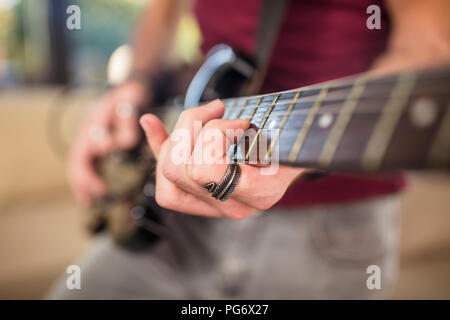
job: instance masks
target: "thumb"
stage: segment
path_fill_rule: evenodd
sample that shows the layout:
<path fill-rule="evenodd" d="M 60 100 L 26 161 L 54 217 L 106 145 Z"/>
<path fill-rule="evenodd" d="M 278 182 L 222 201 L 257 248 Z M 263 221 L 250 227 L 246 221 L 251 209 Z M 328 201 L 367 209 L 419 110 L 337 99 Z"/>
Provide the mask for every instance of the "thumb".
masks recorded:
<path fill-rule="evenodd" d="M 147 141 L 156 159 L 159 157 L 160 150 L 164 142 L 168 137 L 168 135 L 160 119 L 156 116 L 152 114 L 144 114 L 140 119 L 140 124 L 144 131 L 146 136 Z"/>

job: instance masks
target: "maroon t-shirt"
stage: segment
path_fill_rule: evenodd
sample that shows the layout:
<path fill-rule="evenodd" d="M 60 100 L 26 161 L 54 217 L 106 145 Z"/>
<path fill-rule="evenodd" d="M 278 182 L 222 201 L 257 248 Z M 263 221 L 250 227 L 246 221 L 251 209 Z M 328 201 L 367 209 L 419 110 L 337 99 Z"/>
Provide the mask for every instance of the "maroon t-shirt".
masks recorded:
<path fill-rule="evenodd" d="M 385 14 L 382 1 L 372 0 L 291 0 L 284 17 L 278 37 L 275 44 L 268 68 L 266 80 L 263 85 L 261 93 L 265 93 L 286 90 L 362 72 L 368 69 L 375 58 L 384 51 L 390 30 L 389 21 Z M 225 43 L 234 48 L 250 54 L 254 53 L 262 0 L 197 0 L 195 10 L 203 36 L 202 50 L 207 51 L 216 44 Z M 362 199 L 395 192 L 403 188 L 405 184 L 403 175 L 380 175 L 376 176 L 332 174 L 314 181 L 298 181 L 292 185 L 278 205 L 285 206 L 313 205 L 327 203 L 334 203 Z M 382 14 L 381 29 L 370 30 L 366 27 L 367 7 L 374 4 L 380 5 Z"/>

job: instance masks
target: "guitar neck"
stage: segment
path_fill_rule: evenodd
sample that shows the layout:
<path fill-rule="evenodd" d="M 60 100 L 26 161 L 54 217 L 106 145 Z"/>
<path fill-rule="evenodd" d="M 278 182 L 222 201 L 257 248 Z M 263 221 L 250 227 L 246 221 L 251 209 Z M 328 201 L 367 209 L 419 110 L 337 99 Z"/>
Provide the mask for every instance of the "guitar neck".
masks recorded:
<path fill-rule="evenodd" d="M 319 168 L 328 170 L 373 171 L 400 169 L 424 169 L 429 168 L 450 169 L 450 67 L 440 70 L 409 72 L 382 77 L 358 76 L 273 94 L 234 98 L 225 100 L 226 110 L 223 118 L 230 119 L 244 118 L 250 120 L 253 128 L 252 133 L 239 141 L 230 151 L 230 155 L 237 161 L 273 161 L 277 158 L 280 163 L 293 166 Z"/>

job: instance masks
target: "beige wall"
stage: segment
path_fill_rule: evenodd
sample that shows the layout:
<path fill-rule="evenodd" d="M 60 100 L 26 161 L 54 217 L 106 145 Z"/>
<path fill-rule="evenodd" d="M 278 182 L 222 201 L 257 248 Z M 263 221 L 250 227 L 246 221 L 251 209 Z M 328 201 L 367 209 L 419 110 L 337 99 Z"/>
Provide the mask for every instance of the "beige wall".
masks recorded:
<path fill-rule="evenodd" d="M 68 189 L 65 171 L 65 156 L 57 153 L 50 143 L 48 136 L 50 110 L 61 108 L 64 112 L 61 122 L 61 140 L 70 143 L 81 120 L 98 95 L 98 91 L 82 90 L 61 97 L 61 88 L 52 87 L 40 88 L 14 89 L 0 91 L 0 239 L 0 299 L 9 298 L 41 298 L 49 286 L 88 246 L 90 237 L 85 227 L 85 214 L 75 203 Z M 59 130 L 53 128 L 58 135 Z"/>
<path fill-rule="evenodd" d="M 80 120 L 91 104 L 97 93 L 90 91 L 81 91 L 61 97 L 61 88 L 51 88 L 21 89 L 7 89 L 0 92 L 0 144 L 1 148 L 0 165 L 0 203 L 18 199 L 28 194 L 40 191 L 58 189 L 66 187 L 65 170 L 65 161 L 64 157 L 56 153 L 51 144 L 48 137 L 48 131 L 52 125 L 55 134 L 60 134 L 63 141 L 69 143 Z M 66 108 L 61 123 L 62 130 L 58 130 L 56 123 L 49 123 L 50 110 L 54 110 L 58 108 Z"/>

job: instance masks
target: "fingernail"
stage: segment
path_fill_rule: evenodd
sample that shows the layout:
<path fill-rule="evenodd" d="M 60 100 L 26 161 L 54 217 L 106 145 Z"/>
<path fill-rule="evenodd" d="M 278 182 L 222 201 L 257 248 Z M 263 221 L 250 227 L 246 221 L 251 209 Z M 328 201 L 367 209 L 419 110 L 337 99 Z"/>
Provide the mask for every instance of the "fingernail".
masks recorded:
<path fill-rule="evenodd" d="M 210 104 L 215 105 L 219 104 L 217 103 L 221 103 L 223 102 L 219 99 L 214 99 L 216 100 L 211 101 Z"/>
<path fill-rule="evenodd" d="M 149 133 L 150 131 L 150 126 L 147 122 L 144 117 L 141 117 L 139 122 L 141 126 L 146 133 Z"/>

